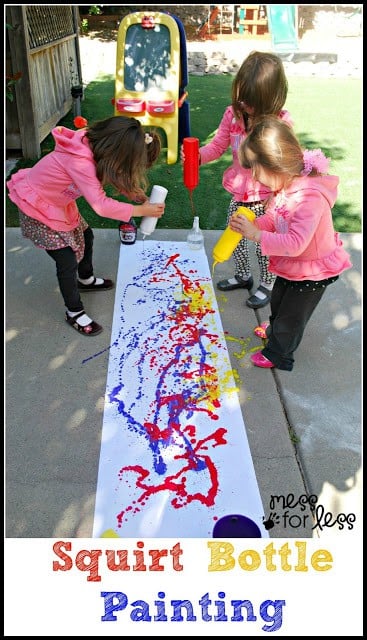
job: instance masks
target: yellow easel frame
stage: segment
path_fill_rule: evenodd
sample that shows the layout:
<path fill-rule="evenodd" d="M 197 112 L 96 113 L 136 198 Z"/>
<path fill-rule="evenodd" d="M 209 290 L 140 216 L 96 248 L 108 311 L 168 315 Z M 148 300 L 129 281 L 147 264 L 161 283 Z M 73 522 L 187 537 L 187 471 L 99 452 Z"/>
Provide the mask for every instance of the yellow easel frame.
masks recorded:
<path fill-rule="evenodd" d="M 137 113 L 132 111 L 122 113 L 126 116 L 134 117 L 139 120 L 144 127 L 162 128 L 165 132 L 167 139 L 167 164 L 176 164 L 178 153 L 179 105 L 180 57 L 180 33 L 175 19 L 168 15 L 158 12 L 135 12 L 124 17 L 119 26 L 117 42 L 115 89 L 115 115 L 122 115 L 121 111 L 117 107 L 119 100 L 134 100 L 144 105 L 144 110 Z M 142 20 L 147 16 L 153 17 L 155 25 L 164 25 L 168 28 L 170 35 L 170 64 L 165 79 L 165 90 L 155 88 L 147 91 L 134 91 L 125 89 L 124 76 L 126 44 L 126 37 L 129 27 L 134 24 L 142 24 Z M 165 105 L 172 104 L 172 112 L 163 114 L 158 111 L 150 114 L 145 107 L 151 101 Z"/>

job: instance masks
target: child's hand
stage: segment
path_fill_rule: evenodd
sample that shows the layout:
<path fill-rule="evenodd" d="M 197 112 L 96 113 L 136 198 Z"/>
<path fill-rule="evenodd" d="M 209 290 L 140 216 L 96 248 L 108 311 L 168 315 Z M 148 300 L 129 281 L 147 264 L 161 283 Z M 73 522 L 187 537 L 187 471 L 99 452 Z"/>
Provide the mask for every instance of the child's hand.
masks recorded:
<path fill-rule="evenodd" d="M 253 241 L 259 242 L 261 234 L 261 231 L 251 222 L 243 215 L 239 215 L 233 214 L 230 218 L 229 225 L 232 230 L 242 234 L 246 238 Z"/>
<path fill-rule="evenodd" d="M 134 211 L 133 216 L 143 217 L 148 216 L 160 218 L 163 215 L 165 207 L 165 203 L 158 203 L 154 204 L 147 201 L 143 203 L 145 204 L 138 205 L 134 207 Z"/>
<path fill-rule="evenodd" d="M 185 159 L 184 149 L 183 144 L 180 149 L 180 158 L 182 163 L 184 163 Z M 200 151 L 199 149 L 199 165 L 201 164 L 201 160 Z"/>

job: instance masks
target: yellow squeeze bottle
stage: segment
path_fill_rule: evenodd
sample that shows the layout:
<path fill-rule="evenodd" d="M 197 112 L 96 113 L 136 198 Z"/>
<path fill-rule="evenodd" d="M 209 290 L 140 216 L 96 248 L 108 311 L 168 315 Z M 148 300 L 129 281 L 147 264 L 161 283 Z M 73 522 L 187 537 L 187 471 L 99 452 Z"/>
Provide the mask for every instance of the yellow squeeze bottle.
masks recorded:
<path fill-rule="evenodd" d="M 234 231 L 228 226 L 224 231 L 214 247 L 212 252 L 213 260 L 213 271 L 217 263 L 223 262 L 229 259 L 242 237 L 243 237 L 241 233 Z M 252 222 L 256 219 L 256 214 L 247 207 L 239 206 L 234 215 L 238 214 L 243 215 Z"/>

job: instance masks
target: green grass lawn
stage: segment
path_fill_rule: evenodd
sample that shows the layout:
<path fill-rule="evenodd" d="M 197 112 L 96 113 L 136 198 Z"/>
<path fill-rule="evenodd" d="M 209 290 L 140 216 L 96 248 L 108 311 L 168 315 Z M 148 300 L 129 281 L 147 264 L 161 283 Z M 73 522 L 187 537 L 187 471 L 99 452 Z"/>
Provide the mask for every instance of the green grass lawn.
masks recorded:
<path fill-rule="evenodd" d="M 310 148 L 321 148 L 331 159 L 330 172 L 339 176 L 340 180 L 338 199 L 333 210 L 335 229 L 340 232 L 361 232 L 362 170 L 362 80 L 353 78 L 288 77 L 289 91 L 286 106 L 294 119 L 294 127 L 302 146 Z M 160 130 L 164 145 L 159 161 L 148 173 L 150 184 L 161 184 L 168 189 L 165 214 L 158 222 L 157 228 L 188 228 L 192 227 L 193 211 L 200 217 L 201 229 L 223 229 L 226 224 L 227 211 L 230 195 L 222 188 L 222 176 L 232 157 L 229 151 L 219 159 L 200 168 L 200 183 L 193 193 L 193 207 L 187 190 L 184 186 L 182 166 L 179 159 L 175 165 L 166 164 L 166 141 L 164 132 Z M 189 93 L 191 136 L 198 137 L 201 145 L 209 141 L 214 134 L 226 107 L 229 103 L 233 76 L 227 75 L 209 75 L 205 76 L 190 76 L 187 89 Z M 114 96 L 114 76 L 100 76 L 87 86 L 82 104 L 82 115 L 90 122 L 113 115 L 111 100 Z M 96 215 L 84 199 L 80 198 L 78 202 L 81 213 L 93 228 L 116 228 L 118 222 Z M 19 226 L 16 207 L 6 197 L 6 226 L 13 227 Z M 53 140 L 50 134 L 42 144 L 42 155 L 53 149 Z M 73 128 L 73 115 L 71 111 L 60 123 Z M 16 169 L 33 165 L 36 161 L 20 160 Z M 107 187 L 106 192 L 112 195 L 112 191 Z"/>

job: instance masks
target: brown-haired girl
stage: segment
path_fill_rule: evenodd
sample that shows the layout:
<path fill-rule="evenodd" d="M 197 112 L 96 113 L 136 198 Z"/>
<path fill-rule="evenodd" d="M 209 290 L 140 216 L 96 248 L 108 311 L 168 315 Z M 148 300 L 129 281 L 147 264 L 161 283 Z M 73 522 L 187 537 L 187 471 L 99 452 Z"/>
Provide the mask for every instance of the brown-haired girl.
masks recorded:
<path fill-rule="evenodd" d="M 44 249 L 55 262 L 57 278 L 66 309 L 66 320 L 71 326 L 84 335 L 98 335 L 103 328 L 85 313 L 79 291 L 99 291 L 111 289 L 114 283 L 109 279 L 94 277 L 93 264 L 93 231 L 80 214 L 76 201 L 82 195 L 99 216 L 127 222 L 132 216 L 142 217 L 147 216 L 162 217 L 166 204 L 150 204 L 144 191 L 147 186 L 146 170 L 158 159 L 161 148 L 161 139 L 156 132 L 145 132 L 140 122 L 133 117 L 113 116 L 76 131 L 58 125 L 52 132 L 55 142 L 55 149 L 39 160 L 32 168 L 22 169 L 12 175 L 7 183 L 10 198 L 18 207 L 22 233 L 38 247 Z M 109 184 L 119 193 L 140 204 L 128 204 L 107 196 L 104 187 Z"/>
<path fill-rule="evenodd" d="M 293 125 L 289 112 L 283 109 L 288 94 L 288 85 L 281 59 L 274 53 L 253 51 L 243 62 L 232 83 L 232 103 L 226 109 L 215 136 L 210 142 L 199 149 L 201 166 L 219 158 L 231 147 L 233 164 L 224 171 L 222 185 L 231 195 L 227 217 L 227 223 L 239 206 L 245 206 L 253 211 L 258 217 L 264 213 L 264 201 L 270 194 L 269 188 L 253 178 L 250 170 L 240 166 L 238 159 L 238 150 L 241 142 L 250 132 L 257 118 L 265 114 L 272 114 Z M 234 277 L 218 282 L 217 287 L 224 292 L 239 288 L 251 290 L 253 286 L 248 243 L 244 237 L 237 246 L 233 254 L 235 265 Z M 269 259 L 261 250 L 260 246 L 257 242 L 255 247 L 260 273 L 260 281 L 255 293 L 246 300 L 247 306 L 254 309 L 263 307 L 269 303 L 274 277 L 268 270 Z"/>

